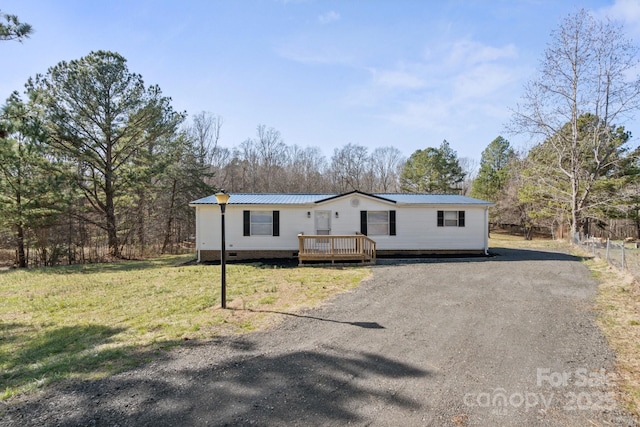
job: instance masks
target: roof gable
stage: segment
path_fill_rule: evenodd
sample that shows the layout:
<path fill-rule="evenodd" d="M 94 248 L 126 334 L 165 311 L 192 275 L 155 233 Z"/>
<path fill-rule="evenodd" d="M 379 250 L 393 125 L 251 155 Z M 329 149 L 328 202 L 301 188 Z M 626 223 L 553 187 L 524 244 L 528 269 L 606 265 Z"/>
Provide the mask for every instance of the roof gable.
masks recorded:
<path fill-rule="evenodd" d="M 366 193 L 356 190 L 350 192 L 336 195 L 332 195 L 324 199 L 318 200 L 315 203 L 317 204 L 326 202 L 355 195 L 358 195 L 383 201 L 395 204 L 397 202 L 389 198 L 383 197 L 379 195 Z"/>

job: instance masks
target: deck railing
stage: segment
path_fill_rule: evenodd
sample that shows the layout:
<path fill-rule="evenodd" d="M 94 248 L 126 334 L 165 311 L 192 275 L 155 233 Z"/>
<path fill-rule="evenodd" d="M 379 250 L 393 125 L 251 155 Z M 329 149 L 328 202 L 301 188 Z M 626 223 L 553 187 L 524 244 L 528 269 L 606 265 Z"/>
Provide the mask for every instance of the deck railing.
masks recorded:
<path fill-rule="evenodd" d="M 337 261 L 360 261 L 363 263 L 370 263 L 374 264 L 376 261 L 376 242 L 364 235 L 302 235 L 298 235 L 299 241 L 299 263 L 301 264 L 305 261 L 327 261 L 333 264 Z"/>

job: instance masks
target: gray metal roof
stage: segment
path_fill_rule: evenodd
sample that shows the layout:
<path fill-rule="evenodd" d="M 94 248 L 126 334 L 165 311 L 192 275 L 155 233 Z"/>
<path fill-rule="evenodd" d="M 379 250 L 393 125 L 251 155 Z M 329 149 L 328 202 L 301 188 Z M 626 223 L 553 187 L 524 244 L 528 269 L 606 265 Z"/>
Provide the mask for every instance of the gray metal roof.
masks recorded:
<path fill-rule="evenodd" d="M 257 204 L 280 205 L 295 205 L 312 203 L 335 195 L 332 194 L 269 194 L 247 193 L 231 193 L 228 204 Z M 214 195 L 206 197 L 189 203 L 194 205 L 203 204 L 218 204 Z"/>
<path fill-rule="evenodd" d="M 440 194 L 418 194 L 412 193 L 400 194 L 396 193 L 394 194 L 375 194 L 377 196 L 393 200 L 402 204 L 463 204 L 486 205 L 492 205 L 493 203 L 487 201 L 460 195 Z"/>
<path fill-rule="evenodd" d="M 400 204 L 427 204 L 448 205 L 452 204 L 475 205 L 484 205 L 488 206 L 494 203 L 460 195 L 419 194 L 411 193 L 404 194 L 396 193 L 382 193 L 370 194 L 358 192 L 351 192 L 343 194 L 269 194 L 247 193 L 234 193 L 230 194 L 229 204 L 246 205 L 301 205 L 314 203 L 343 196 L 357 195 L 370 196 L 387 200 Z M 217 204 L 215 194 L 192 202 L 189 205 L 196 205 Z"/>

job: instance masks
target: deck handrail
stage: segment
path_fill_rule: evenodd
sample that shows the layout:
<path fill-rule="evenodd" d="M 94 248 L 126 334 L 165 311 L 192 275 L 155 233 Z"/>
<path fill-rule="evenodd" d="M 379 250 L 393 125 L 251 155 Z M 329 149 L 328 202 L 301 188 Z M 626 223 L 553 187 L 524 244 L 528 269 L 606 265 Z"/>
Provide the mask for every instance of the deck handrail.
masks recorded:
<path fill-rule="evenodd" d="M 310 260 L 324 260 L 333 262 L 343 260 L 360 260 L 364 262 L 376 263 L 376 242 L 365 235 L 360 234 L 350 235 L 307 235 L 299 234 L 299 259 L 300 263 Z"/>

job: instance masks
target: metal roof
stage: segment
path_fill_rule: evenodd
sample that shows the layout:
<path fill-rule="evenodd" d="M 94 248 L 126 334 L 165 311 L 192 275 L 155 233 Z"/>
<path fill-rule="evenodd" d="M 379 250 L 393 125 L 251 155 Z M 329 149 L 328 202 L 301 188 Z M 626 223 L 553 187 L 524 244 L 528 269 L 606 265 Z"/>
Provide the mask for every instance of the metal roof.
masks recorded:
<path fill-rule="evenodd" d="M 230 195 L 229 204 L 256 204 L 279 205 L 295 205 L 312 203 L 335 195 L 332 194 L 288 194 L 246 193 L 231 193 Z M 214 195 L 206 197 L 189 203 L 194 205 L 203 204 L 218 204 Z"/>
<path fill-rule="evenodd" d="M 400 204 L 425 204 L 448 205 L 462 204 L 465 205 L 484 205 L 488 206 L 493 204 L 492 202 L 459 195 L 431 194 L 423 194 L 409 193 L 405 194 L 395 193 L 380 193 L 370 194 L 358 192 L 351 192 L 343 194 L 296 194 L 236 193 L 232 193 L 228 203 L 240 205 L 301 205 L 315 203 L 344 196 L 358 195 L 375 197 Z M 214 194 L 201 199 L 191 202 L 190 205 L 195 205 L 218 204 Z"/>
<path fill-rule="evenodd" d="M 460 195 L 442 194 L 419 194 L 411 193 L 401 194 L 395 193 L 393 194 L 375 194 L 377 196 L 393 200 L 402 204 L 463 204 L 486 205 L 491 205 L 494 203 L 483 200 Z"/>

